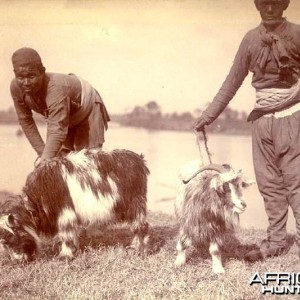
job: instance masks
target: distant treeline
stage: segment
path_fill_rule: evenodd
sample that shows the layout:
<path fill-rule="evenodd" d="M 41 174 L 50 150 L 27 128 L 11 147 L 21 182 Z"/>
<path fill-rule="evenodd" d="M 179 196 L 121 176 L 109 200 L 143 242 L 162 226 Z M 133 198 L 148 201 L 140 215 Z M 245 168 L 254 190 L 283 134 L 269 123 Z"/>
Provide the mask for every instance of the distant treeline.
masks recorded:
<path fill-rule="evenodd" d="M 7 110 L 0 110 L 0 124 L 18 124 L 17 114 L 16 113 L 14 108 L 12 107 L 11 107 Z M 36 122 L 39 123 L 45 123 L 44 118 L 43 116 L 36 113 L 34 113 L 33 116 Z"/>
<path fill-rule="evenodd" d="M 197 119 L 201 114 L 201 110 L 197 110 L 193 113 L 189 112 L 184 112 L 180 113 L 176 112 L 172 113 L 162 113 L 158 104 L 154 101 L 149 101 L 145 106 L 136 106 L 128 113 L 116 115 L 111 115 L 112 121 L 116 122 L 124 126 L 140 127 L 155 130 L 164 130 L 187 131 L 192 130 L 193 126 Z M 251 127 L 250 123 L 246 122 L 247 116 L 246 112 L 240 112 L 227 107 L 219 117 L 217 120 L 207 127 L 208 131 L 216 133 L 237 134 L 250 134 L 251 130 Z"/>
<path fill-rule="evenodd" d="M 0 111 L 0 123 L 3 124 L 15 124 L 19 121 L 17 121 L 17 116 L 15 111 L 12 107 L 5 111 Z"/>
<path fill-rule="evenodd" d="M 159 105 L 155 101 L 151 101 L 143 106 L 135 106 L 130 112 L 122 114 L 111 114 L 112 121 L 116 122 L 123 126 L 139 127 L 154 130 L 190 131 L 198 117 L 201 115 L 201 110 L 197 110 L 192 113 L 190 112 L 186 112 L 162 113 Z M 249 134 L 251 126 L 246 120 L 247 116 L 245 112 L 240 112 L 227 107 L 217 120 L 207 127 L 208 132 L 232 134 Z M 0 111 L 0 124 L 16 124 L 18 122 L 15 110 L 12 107 L 5 111 Z M 35 114 L 34 117 L 37 122 L 45 123 L 42 116 Z"/>

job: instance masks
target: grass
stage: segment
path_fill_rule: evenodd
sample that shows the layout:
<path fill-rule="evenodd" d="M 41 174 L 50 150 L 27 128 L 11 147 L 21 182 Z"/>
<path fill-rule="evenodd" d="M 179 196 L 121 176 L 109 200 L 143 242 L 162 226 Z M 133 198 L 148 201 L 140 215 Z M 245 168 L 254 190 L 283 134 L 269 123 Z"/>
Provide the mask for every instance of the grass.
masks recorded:
<path fill-rule="evenodd" d="M 265 232 L 257 229 L 242 229 L 234 236 L 228 235 L 223 254 L 226 273 L 222 275 L 211 274 L 211 260 L 206 247 L 192 250 L 187 264 L 179 269 L 174 267 L 177 226 L 175 219 L 171 216 L 159 213 L 149 212 L 149 222 L 151 226 L 151 246 L 152 252 L 146 257 L 141 257 L 125 247 L 130 244 L 132 236 L 126 225 L 119 225 L 106 228 L 96 237 L 81 236 L 82 250 L 72 262 L 60 261 L 54 254 L 56 250 L 46 243 L 45 248 L 45 255 L 28 264 L 13 264 L 5 256 L 0 256 L 0 299 L 62 299 L 66 300 L 87 299 L 197 299 L 211 300 L 226 299 L 230 300 L 239 299 L 264 299 L 258 285 L 249 286 L 249 281 L 255 272 L 281 271 L 292 272 L 297 258 L 297 249 L 294 244 L 288 254 L 261 262 L 250 264 L 244 261 L 243 257 L 246 251 L 265 238 Z M 289 296 L 276 296 L 283 300 Z M 278 299 L 274 295 L 266 299 Z"/>

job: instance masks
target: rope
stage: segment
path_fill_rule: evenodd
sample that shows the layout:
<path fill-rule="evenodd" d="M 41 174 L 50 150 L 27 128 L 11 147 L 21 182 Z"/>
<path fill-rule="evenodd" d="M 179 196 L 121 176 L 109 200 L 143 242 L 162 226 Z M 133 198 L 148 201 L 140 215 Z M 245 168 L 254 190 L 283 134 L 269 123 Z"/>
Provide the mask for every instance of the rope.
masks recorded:
<path fill-rule="evenodd" d="M 199 150 L 202 162 L 204 162 L 202 153 L 201 148 L 201 144 L 200 142 L 202 138 L 201 134 L 202 132 L 204 143 L 204 144 L 207 156 L 210 164 L 212 164 L 211 156 L 212 156 L 211 152 L 209 151 L 207 141 L 208 141 L 205 129 L 204 127 L 203 130 L 199 131 L 194 130 L 196 137 L 197 145 Z"/>
<path fill-rule="evenodd" d="M 203 127 L 203 130 L 199 131 L 194 130 L 195 136 L 196 134 L 196 139 L 200 155 L 203 165 L 204 163 L 201 147 L 201 140 L 203 139 L 207 156 L 209 161 L 209 164 L 212 165 L 211 154 L 208 148 L 207 141 L 207 137 L 205 129 Z M 195 173 L 188 179 L 187 180 L 183 180 L 183 183 L 186 184 L 192 179 L 198 175 L 198 174 L 204 170 L 203 168 L 199 168 L 201 169 L 199 170 Z M 203 137 L 202 136 L 203 134 Z"/>

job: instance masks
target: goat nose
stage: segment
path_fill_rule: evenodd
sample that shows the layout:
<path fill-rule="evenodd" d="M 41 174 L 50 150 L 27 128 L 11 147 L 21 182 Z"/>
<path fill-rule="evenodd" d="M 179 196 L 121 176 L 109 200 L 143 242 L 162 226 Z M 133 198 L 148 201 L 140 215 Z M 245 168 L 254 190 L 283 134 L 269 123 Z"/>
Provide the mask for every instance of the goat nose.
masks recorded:
<path fill-rule="evenodd" d="M 246 202 L 242 201 L 241 204 L 243 208 L 246 208 L 247 205 Z"/>

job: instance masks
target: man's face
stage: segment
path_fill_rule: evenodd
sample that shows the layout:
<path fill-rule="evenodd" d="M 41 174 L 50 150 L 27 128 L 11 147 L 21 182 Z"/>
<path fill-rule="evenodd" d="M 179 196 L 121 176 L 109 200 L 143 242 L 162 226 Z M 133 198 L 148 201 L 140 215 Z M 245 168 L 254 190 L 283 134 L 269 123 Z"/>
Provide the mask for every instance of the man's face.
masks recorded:
<path fill-rule="evenodd" d="M 43 70 L 41 70 L 38 66 L 30 65 L 25 65 L 27 66 L 22 66 L 17 68 L 15 71 L 15 77 L 18 85 L 22 90 L 25 94 L 32 95 L 38 93 L 42 86 L 43 82 L 44 74 L 45 74 Z"/>
<path fill-rule="evenodd" d="M 259 0 L 257 6 L 258 9 L 260 13 L 261 17 L 263 21 L 268 22 L 277 21 L 281 19 L 283 14 L 284 8 L 283 4 L 281 0 Z"/>

